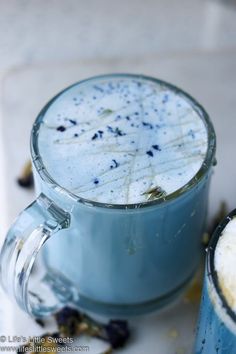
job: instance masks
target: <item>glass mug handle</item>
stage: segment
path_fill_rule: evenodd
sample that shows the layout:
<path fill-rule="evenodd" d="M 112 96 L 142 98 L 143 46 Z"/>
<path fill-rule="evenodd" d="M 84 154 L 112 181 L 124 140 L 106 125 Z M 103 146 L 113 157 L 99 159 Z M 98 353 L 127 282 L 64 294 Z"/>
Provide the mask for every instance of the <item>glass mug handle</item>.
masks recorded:
<path fill-rule="evenodd" d="M 38 272 L 38 269 L 33 269 L 38 254 L 45 242 L 53 235 L 61 230 L 69 227 L 70 223 L 70 214 L 59 207 L 51 200 L 42 193 L 38 198 L 20 214 L 8 233 L 0 254 L 0 272 L 1 282 L 4 289 L 10 296 L 14 298 L 20 307 L 31 315 L 38 317 L 44 316 L 54 312 L 63 306 L 63 303 L 70 301 L 73 297 L 74 290 L 72 283 L 61 275 L 45 271 L 40 276 L 40 286 L 30 282 L 30 275 Z M 31 291 L 29 283 L 33 284 Z"/>

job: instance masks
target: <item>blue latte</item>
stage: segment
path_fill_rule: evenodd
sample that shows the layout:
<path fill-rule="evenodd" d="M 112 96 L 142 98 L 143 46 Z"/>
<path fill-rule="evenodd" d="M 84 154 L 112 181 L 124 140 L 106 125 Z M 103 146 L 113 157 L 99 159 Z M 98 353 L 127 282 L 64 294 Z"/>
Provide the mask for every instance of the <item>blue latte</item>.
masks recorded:
<path fill-rule="evenodd" d="M 215 151 L 215 138 L 214 131 L 205 111 L 187 95 L 172 86 L 154 79 L 132 75 L 108 75 L 78 83 L 59 94 L 42 110 L 33 129 L 34 174 L 37 193 L 43 193 L 70 214 L 70 228 L 61 231 L 46 242 L 44 250 L 44 258 L 48 271 L 48 276 L 51 280 L 65 277 L 76 288 L 74 302 L 85 309 L 117 316 L 144 313 L 162 307 L 181 293 L 192 277 L 199 262 L 202 249 L 201 240 L 206 218 L 209 185 Z M 41 179 L 45 171 L 51 178 L 49 183 Z M 43 165 L 43 171 L 40 167 L 39 160 Z"/>
<path fill-rule="evenodd" d="M 39 131 L 38 141 L 39 151 L 44 161 L 46 169 L 57 183 L 80 197 L 98 202 L 116 204 L 126 204 L 139 203 L 158 198 L 172 193 L 184 186 L 193 178 L 201 167 L 206 154 L 208 142 L 206 126 L 191 102 L 185 97 L 166 86 L 148 79 L 117 76 L 112 78 L 99 78 L 75 85 L 58 96 L 53 103 L 45 113 Z"/>

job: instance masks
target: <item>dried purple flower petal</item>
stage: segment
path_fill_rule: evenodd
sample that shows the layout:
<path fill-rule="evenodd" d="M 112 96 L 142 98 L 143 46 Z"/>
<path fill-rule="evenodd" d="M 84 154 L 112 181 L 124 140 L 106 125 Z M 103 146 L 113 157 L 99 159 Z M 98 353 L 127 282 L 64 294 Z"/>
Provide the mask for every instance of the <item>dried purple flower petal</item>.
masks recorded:
<path fill-rule="evenodd" d="M 66 129 L 66 127 L 61 125 L 62 126 L 58 126 L 57 129 L 57 131 L 64 132 Z"/>
<path fill-rule="evenodd" d="M 111 345 L 113 349 L 119 348 L 124 346 L 130 336 L 130 332 L 127 321 L 119 320 L 112 320 L 106 325 L 104 325 L 105 335 L 106 336 L 102 339 L 106 339 Z"/>
<path fill-rule="evenodd" d="M 82 316 L 78 310 L 69 307 L 65 307 L 57 313 L 56 312 L 55 317 L 58 327 L 60 333 L 65 336 L 73 336 L 77 334 L 78 329 L 78 325 L 82 320 Z"/>

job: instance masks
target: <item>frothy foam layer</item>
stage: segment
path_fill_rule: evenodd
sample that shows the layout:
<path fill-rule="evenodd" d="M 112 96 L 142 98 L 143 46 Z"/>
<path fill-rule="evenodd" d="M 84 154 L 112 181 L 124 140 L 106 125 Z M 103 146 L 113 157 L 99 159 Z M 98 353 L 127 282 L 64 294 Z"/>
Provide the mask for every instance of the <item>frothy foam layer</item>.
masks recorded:
<path fill-rule="evenodd" d="M 218 276 L 219 284 L 226 299 L 229 305 L 234 311 L 236 314 L 236 217 L 234 217 L 227 225 L 224 230 L 221 237 L 220 237 L 216 247 L 214 259 L 215 267 Z"/>
<path fill-rule="evenodd" d="M 113 77 L 97 78 L 69 88 L 57 98 L 45 113 L 39 130 L 38 141 L 39 151 L 43 159 L 46 169 L 56 182 L 79 196 L 87 199 L 106 203 L 121 204 L 139 203 L 158 198 L 176 191 L 190 181 L 201 167 L 207 151 L 207 131 L 203 121 L 188 99 L 165 86 L 147 79 L 117 76 Z"/>

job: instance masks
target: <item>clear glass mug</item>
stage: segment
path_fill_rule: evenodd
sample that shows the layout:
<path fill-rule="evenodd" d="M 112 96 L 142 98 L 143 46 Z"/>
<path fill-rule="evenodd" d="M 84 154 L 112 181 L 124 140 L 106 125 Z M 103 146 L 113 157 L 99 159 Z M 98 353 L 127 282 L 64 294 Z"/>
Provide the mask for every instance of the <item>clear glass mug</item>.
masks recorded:
<path fill-rule="evenodd" d="M 220 288 L 216 271 L 214 265 L 214 256 L 217 243 L 224 229 L 230 220 L 234 217 L 236 217 L 236 209 L 229 214 L 217 228 L 213 236 L 207 251 L 205 277 L 204 282 L 204 286 L 199 317 L 199 322 L 197 328 L 197 333 L 194 354 L 209 354 L 213 353 L 222 354 L 232 354 L 236 353 L 236 315 L 227 302 Z"/>
<path fill-rule="evenodd" d="M 125 316 L 141 314 L 160 308 L 174 299 L 181 293 L 192 277 L 199 262 L 201 254 L 201 238 L 204 228 L 207 211 L 208 191 L 212 169 L 215 159 L 215 146 L 216 142 L 214 129 L 206 112 L 196 101 L 187 94 L 174 86 L 165 83 L 169 88 L 178 92 L 189 101 L 205 123 L 208 133 L 208 148 L 205 160 L 200 170 L 188 184 L 166 197 L 144 203 L 123 205 L 109 205 L 84 199 L 63 188 L 50 176 L 38 151 L 37 136 L 40 123 L 44 114 L 57 98 L 53 98 L 43 109 L 37 118 L 32 130 L 31 141 L 31 153 L 37 198 L 28 208 L 23 211 L 9 231 L 0 255 L 1 281 L 4 289 L 25 311 L 36 317 L 50 314 L 67 303 L 71 302 L 87 310 L 112 316 Z M 38 264 L 33 268 L 37 258 Z M 151 79 L 160 84 L 159 80 Z M 124 75 L 133 78 L 134 75 Z"/>

